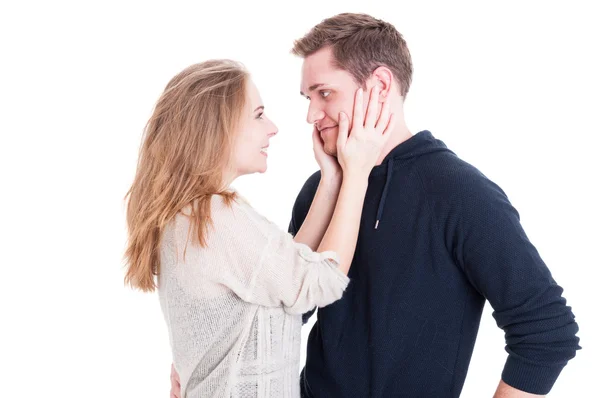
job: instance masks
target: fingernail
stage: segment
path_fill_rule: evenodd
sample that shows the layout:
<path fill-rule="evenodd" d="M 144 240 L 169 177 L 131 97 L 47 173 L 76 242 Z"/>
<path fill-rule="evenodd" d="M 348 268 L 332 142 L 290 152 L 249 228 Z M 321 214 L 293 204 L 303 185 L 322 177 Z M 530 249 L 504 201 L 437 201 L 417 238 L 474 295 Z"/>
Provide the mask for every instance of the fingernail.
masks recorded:
<path fill-rule="evenodd" d="M 344 112 L 340 112 L 340 119 L 344 119 L 345 121 L 346 117 L 346 114 Z"/>

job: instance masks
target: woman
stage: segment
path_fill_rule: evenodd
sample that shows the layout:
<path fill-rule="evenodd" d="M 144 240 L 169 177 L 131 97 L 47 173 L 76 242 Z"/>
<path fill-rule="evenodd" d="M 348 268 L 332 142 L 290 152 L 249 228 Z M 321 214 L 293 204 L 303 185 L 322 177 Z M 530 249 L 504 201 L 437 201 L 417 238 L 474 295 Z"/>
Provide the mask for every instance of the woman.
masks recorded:
<path fill-rule="evenodd" d="M 347 275 L 356 243 L 361 212 L 369 173 L 377 160 L 393 123 L 386 103 L 377 121 L 377 93 L 372 93 L 367 113 L 364 117 L 362 91 L 357 91 L 352 133 L 348 135 L 349 119 L 341 113 L 339 122 L 338 161 L 325 154 L 318 131 L 313 131 L 314 151 L 323 176 L 305 223 L 294 238 L 258 214 L 229 185 L 240 175 L 266 171 L 269 139 L 277 133 L 276 126 L 266 118 L 259 94 L 244 67 L 232 61 L 214 60 L 188 67 L 172 79 L 161 96 L 146 127 L 135 180 L 128 194 L 127 220 L 129 229 L 127 283 L 144 291 L 158 289 L 162 309 L 169 331 L 174 364 L 180 377 L 182 397 L 299 397 L 299 369 L 301 314 L 317 306 L 325 306 L 339 299 L 348 283 Z"/>

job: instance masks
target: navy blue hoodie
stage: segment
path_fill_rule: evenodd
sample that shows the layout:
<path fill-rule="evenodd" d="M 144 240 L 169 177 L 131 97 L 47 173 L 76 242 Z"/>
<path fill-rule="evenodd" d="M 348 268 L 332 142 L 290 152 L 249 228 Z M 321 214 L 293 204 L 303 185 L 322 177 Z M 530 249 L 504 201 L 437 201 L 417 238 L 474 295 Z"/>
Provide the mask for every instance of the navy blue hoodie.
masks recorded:
<path fill-rule="evenodd" d="M 507 359 L 501 379 L 515 388 L 537 394 L 548 394 L 562 369 L 578 348 L 578 327 L 558 285 L 521 227 L 518 214 L 503 191 L 474 167 L 461 160 L 428 131 L 423 131 L 397 146 L 370 174 L 356 250 L 349 275 L 351 281 L 342 299 L 318 311 L 316 323 L 310 333 L 307 350 L 307 361 L 301 377 L 302 394 L 307 397 L 458 397 L 463 386 L 473 349 L 485 300 L 490 302 L 497 325 L 505 331 Z M 320 179 L 320 173 L 315 173 L 304 185 L 295 203 L 290 228 L 292 235 L 297 232 L 306 216 Z"/>

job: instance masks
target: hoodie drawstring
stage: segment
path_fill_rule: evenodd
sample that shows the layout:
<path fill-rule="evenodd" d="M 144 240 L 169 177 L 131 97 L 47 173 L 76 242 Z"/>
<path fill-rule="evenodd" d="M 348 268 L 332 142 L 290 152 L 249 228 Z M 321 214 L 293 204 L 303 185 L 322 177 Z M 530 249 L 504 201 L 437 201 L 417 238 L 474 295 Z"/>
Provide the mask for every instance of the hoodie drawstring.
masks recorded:
<path fill-rule="evenodd" d="M 393 157 L 388 160 L 386 181 L 384 187 L 380 201 L 377 213 L 376 221 L 374 229 L 378 229 L 378 226 L 381 219 L 385 203 L 390 182 L 392 178 L 394 162 Z"/>

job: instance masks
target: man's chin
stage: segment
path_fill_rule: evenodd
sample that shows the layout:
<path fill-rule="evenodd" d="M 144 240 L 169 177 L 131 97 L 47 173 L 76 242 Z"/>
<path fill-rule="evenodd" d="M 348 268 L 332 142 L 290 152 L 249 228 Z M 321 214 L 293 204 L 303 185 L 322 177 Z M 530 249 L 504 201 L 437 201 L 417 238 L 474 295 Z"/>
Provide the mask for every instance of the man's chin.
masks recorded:
<path fill-rule="evenodd" d="M 332 150 L 328 150 L 325 148 L 324 152 L 330 156 L 334 156 L 332 157 L 337 158 L 337 150 L 333 151 Z"/>
<path fill-rule="evenodd" d="M 329 155 L 337 158 L 337 147 L 335 146 L 332 148 L 326 145 L 324 148 L 323 147 L 325 153 Z"/>

